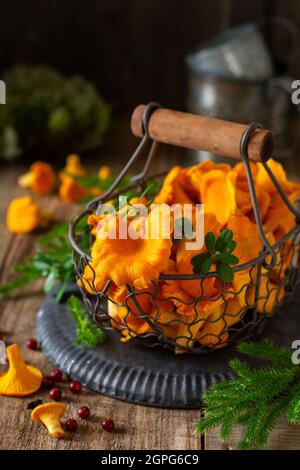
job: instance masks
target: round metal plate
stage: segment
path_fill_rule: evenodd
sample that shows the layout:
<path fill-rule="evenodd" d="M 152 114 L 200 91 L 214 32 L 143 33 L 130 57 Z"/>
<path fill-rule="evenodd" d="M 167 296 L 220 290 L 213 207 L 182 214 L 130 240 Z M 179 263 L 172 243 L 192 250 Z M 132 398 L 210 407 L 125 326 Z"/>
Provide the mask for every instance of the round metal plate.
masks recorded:
<path fill-rule="evenodd" d="M 106 341 L 92 350 L 81 347 L 74 346 L 75 330 L 75 325 L 65 303 L 57 304 L 51 293 L 46 299 L 37 317 L 37 332 L 43 351 L 49 360 L 69 376 L 80 381 L 83 385 L 92 390 L 119 399 L 145 405 L 173 408 L 199 408 L 201 404 L 201 396 L 209 386 L 219 380 L 223 380 L 233 376 L 227 362 L 236 354 L 233 347 L 228 347 L 210 354 L 198 355 L 180 355 L 176 356 L 173 352 L 159 348 L 149 348 L 133 343 L 122 344 L 119 340 L 119 335 L 115 332 L 108 332 Z M 267 336 L 272 338 L 278 344 L 290 346 L 295 339 L 300 339 L 300 294 L 290 302 L 269 322 L 264 331 L 257 339 Z M 65 297 L 77 291 L 77 287 L 70 287 Z"/>

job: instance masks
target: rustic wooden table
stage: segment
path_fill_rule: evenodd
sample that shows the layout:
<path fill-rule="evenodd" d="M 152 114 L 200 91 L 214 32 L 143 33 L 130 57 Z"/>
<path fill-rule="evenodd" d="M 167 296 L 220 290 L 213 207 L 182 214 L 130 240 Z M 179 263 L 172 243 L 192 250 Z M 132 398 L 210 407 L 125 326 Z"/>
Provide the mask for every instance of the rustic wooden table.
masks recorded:
<path fill-rule="evenodd" d="M 200 410 L 168 410 L 129 404 L 85 390 L 79 396 L 70 394 L 66 383 L 63 383 L 63 393 L 67 407 L 66 416 L 75 416 L 78 405 L 85 404 L 90 407 L 92 416 L 89 421 L 81 423 L 78 431 L 69 435 L 67 439 L 56 440 L 50 437 L 46 431 L 31 420 L 26 405 L 36 397 L 47 398 L 47 392 L 39 392 L 30 398 L 16 398 L 0 397 L 0 449 L 92 449 L 113 450 L 134 449 L 197 450 L 233 448 L 239 439 L 240 429 L 236 429 L 233 438 L 225 445 L 220 442 L 218 430 L 211 431 L 203 439 L 193 434 L 193 425 L 200 415 Z M 0 334 L 5 336 L 9 343 L 19 343 L 27 361 L 38 367 L 46 374 L 52 369 L 42 352 L 29 351 L 24 344 L 27 338 L 35 336 L 35 324 L 36 314 L 43 300 L 42 285 L 40 281 L 23 290 L 19 295 L 1 301 L 0 312 Z M 11 276 L 11 269 L 16 263 L 23 262 L 34 249 L 35 235 L 18 236 L 9 234 L 5 226 L 5 215 L 8 202 L 14 197 L 23 193 L 16 185 L 17 177 L 26 168 L 21 163 L 6 165 L 1 164 L 0 177 L 0 214 L 1 226 L 0 261 L 1 268 L 0 279 L 1 284 L 9 280 Z M 89 161 L 91 167 L 106 163 L 117 169 L 123 164 L 137 142 L 129 136 L 128 124 L 118 130 L 118 137 L 102 148 L 96 159 Z M 300 449 L 300 427 L 287 425 L 285 419 L 281 419 L 272 435 L 269 444 L 269 449 Z M 58 219 L 65 220 L 70 218 L 77 208 L 63 203 L 55 196 L 40 199 L 43 205 L 55 213 Z M 180 163 L 182 152 L 164 147 L 159 160 L 156 164 L 156 170 L 165 169 L 176 163 Z M 110 434 L 101 430 L 101 419 L 107 416 L 113 417 L 117 427 L 116 432 Z M 290 162 L 290 168 L 294 173 L 298 165 L 296 160 Z M 193 162 L 193 156 L 187 156 L 184 163 Z"/>

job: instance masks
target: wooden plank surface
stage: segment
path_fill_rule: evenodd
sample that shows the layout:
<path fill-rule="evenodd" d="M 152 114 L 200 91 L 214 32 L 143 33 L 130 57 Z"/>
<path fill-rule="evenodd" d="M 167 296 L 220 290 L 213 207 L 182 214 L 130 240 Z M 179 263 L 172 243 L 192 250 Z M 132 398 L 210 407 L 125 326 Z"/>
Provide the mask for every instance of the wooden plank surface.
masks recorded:
<path fill-rule="evenodd" d="M 9 232 L 4 228 L 4 224 L 6 213 L 7 207 L 9 200 L 18 195 L 21 194 L 21 191 L 16 184 L 16 174 L 20 172 L 21 173 L 24 169 L 23 165 L 19 164 L 17 170 L 15 166 L 7 165 L 2 165 L 1 168 L 0 179 L 1 183 L 0 194 L 1 194 L 0 201 L 0 228 L 1 232 L 0 255 L 0 267 L 4 256 L 6 252 L 7 246 L 11 238 Z"/>
<path fill-rule="evenodd" d="M 45 429 L 33 422 L 26 405 L 35 398 L 48 399 L 47 391 L 39 392 L 31 397 L 23 398 L 0 397 L 1 408 L 0 415 L 0 449 L 146 449 L 179 449 L 196 450 L 200 448 L 200 437 L 193 435 L 193 424 L 199 417 L 200 411 L 168 410 L 132 405 L 85 390 L 78 396 L 68 392 L 67 380 L 62 386 L 64 401 L 67 405 L 66 417 L 76 417 L 76 410 L 82 403 L 90 407 L 92 416 L 88 422 L 81 422 L 77 432 L 69 435 L 67 439 L 57 440 L 50 437 Z M 0 332 L 9 343 L 15 342 L 19 344 L 26 360 L 39 368 L 46 374 L 50 372 L 52 366 L 45 358 L 42 352 L 30 351 L 25 346 L 26 339 L 35 336 L 35 324 L 36 314 L 44 298 L 40 281 L 23 290 L 22 294 L 0 302 Z M 16 188 L 16 177 L 20 172 L 20 167 L 16 166 L 6 170 L 0 176 L 0 198 L 2 202 L 1 223 L 1 243 L 4 247 L 0 284 L 9 280 L 11 267 L 20 262 L 24 261 L 34 248 L 35 235 L 10 235 L 5 228 L 3 220 L 8 200 L 19 192 Z M 42 199 L 42 203 L 55 213 L 58 219 L 70 218 L 76 207 L 62 203 L 55 197 Z M 101 429 L 101 420 L 109 415 L 114 419 L 117 428 L 115 433 L 109 434 Z"/>
<path fill-rule="evenodd" d="M 268 446 L 268 450 L 300 450 L 300 426 L 288 425 L 285 416 L 279 419 L 276 427 L 270 435 Z M 221 443 L 219 436 L 219 429 L 215 429 L 207 433 L 204 444 L 206 450 L 219 450 L 234 449 L 237 444 L 242 438 L 242 429 L 238 427 L 234 429 L 232 438 L 226 443 Z"/>
<path fill-rule="evenodd" d="M 230 442 L 225 444 L 220 443 L 218 430 L 213 430 L 206 435 L 204 440 L 193 434 L 193 424 L 200 416 L 200 410 L 166 410 L 129 404 L 84 390 L 79 397 L 68 392 L 66 380 L 63 385 L 63 394 L 67 408 L 66 417 L 75 417 L 78 406 L 85 404 L 90 407 L 92 415 L 90 421 L 81 423 L 77 432 L 62 440 L 56 440 L 49 437 L 46 430 L 31 421 L 27 405 L 33 399 L 39 397 L 47 399 L 47 392 L 40 392 L 30 398 L 16 398 L 0 397 L 1 408 L 0 415 L 0 449 L 143 449 L 189 450 L 206 449 L 223 449 L 234 447 L 239 438 L 240 430 L 236 430 Z M 51 365 L 45 358 L 42 352 L 29 351 L 24 344 L 27 338 L 35 335 L 35 318 L 44 297 L 41 288 L 41 281 L 27 288 L 19 296 L 15 296 L 0 303 L 0 334 L 4 334 L 8 342 L 15 342 L 20 345 L 27 361 L 38 367 L 46 374 L 51 370 Z M 0 283 L 6 282 L 9 278 L 11 269 L 14 264 L 24 261 L 34 248 L 35 235 L 13 236 L 8 233 L 4 225 L 4 216 L 8 200 L 20 191 L 16 187 L 16 177 L 23 170 L 21 165 L 6 167 L 0 174 L 1 227 L 2 265 Z M 300 427 L 289 427 L 283 418 L 271 436 L 269 449 L 300 449 Z M 76 207 L 61 203 L 55 196 L 42 199 L 43 204 L 55 213 L 58 219 L 70 218 Z M 165 153 L 157 166 L 158 171 L 178 162 L 177 152 L 173 149 L 170 153 Z M 117 431 L 110 435 L 101 429 L 101 420 L 109 415 L 115 420 Z M 119 152 L 116 148 L 116 160 L 120 166 Z M 105 163 L 103 153 L 99 158 Z M 187 156 L 186 163 L 192 162 Z"/>
<path fill-rule="evenodd" d="M 166 106 L 185 107 L 186 68 L 184 59 L 187 54 L 228 27 L 244 22 L 259 21 L 266 13 L 265 6 L 272 2 L 265 0 L 219 0 L 214 2 L 207 0 L 150 0 L 146 1 L 136 0 L 90 0 L 86 2 L 79 0 L 32 0 L 28 1 L 10 0 L 0 0 L 0 74 L 14 63 L 47 64 L 68 75 L 80 74 L 96 83 L 106 99 L 124 109 L 130 109 L 140 102 L 156 99 Z M 295 66 L 299 76 L 299 62 L 295 59 Z M 291 18 L 298 19 L 295 13 Z M 284 0 L 276 3 L 288 3 Z M 278 14 L 274 7 L 274 15 Z"/>

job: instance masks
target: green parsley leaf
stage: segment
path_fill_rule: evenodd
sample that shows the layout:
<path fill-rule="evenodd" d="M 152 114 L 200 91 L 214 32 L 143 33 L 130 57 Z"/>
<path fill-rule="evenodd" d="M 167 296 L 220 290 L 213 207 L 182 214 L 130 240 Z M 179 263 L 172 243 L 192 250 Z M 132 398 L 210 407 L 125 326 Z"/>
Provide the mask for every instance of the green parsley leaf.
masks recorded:
<path fill-rule="evenodd" d="M 217 240 L 215 248 L 215 251 L 221 252 L 225 251 L 227 247 L 231 242 L 233 238 L 233 234 L 232 230 L 228 229 L 224 229 L 220 234 Z"/>
<path fill-rule="evenodd" d="M 227 244 L 226 248 L 226 252 L 230 253 L 234 251 L 235 250 L 237 245 L 236 241 L 232 240 Z"/>
<path fill-rule="evenodd" d="M 208 251 L 212 254 L 215 252 L 215 247 L 216 241 L 215 236 L 213 232 L 207 232 L 207 234 L 205 236 L 205 245 Z"/>
<path fill-rule="evenodd" d="M 103 343 L 105 339 L 105 335 L 102 329 L 94 324 L 90 319 L 80 300 L 77 296 L 73 295 L 68 298 L 67 302 L 69 309 L 76 324 L 76 339 L 75 341 L 77 345 L 83 345 L 89 348 L 92 348 L 99 344 Z"/>
<path fill-rule="evenodd" d="M 234 272 L 231 266 L 227 264 L 222 262 L 218 262 L 217 265 L 217 271 L 221 279 L 225 282 L 232 282 L 234 278 Z"/>
<path fill-rule="evenodd" d="M 191 261 L 193 266 L 193 272 L 196 274 L 207 274 L 212 266 L 213 260 L 211 255 L 207 253 L 202 253 L 193 257 Z"/>
<path fill-rule="evenodd" d="M 230 253 L 217 253 L 215 257 L 217 260 L 227 264 L 234 265 L 239 263 L 239 259 L 235 256 Z"/>

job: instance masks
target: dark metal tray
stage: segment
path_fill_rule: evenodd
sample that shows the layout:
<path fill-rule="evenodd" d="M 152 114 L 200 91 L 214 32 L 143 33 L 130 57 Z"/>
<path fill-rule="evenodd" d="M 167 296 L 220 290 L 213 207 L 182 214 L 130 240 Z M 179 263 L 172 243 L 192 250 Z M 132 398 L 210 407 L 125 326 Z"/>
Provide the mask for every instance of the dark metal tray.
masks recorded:
<path fill-rule="evenodd" d="M 62 369 L 64 373 L 77 380 L 91 390 L 119 399 L 145 405 L 173 408 L 199 408 L 201 404 L 201 396 L 209 386 L 219 380 L 223 380 L 232 376 L 228 363 L 231 358 L 237 355 L 233 347 L 228 347 L 210 354 L 198 355 L 188 354 L 176 356 L 173 352 L 158 348 L 149 348 L 133 343 L 122 344 L 119 340 L 119 335 L 115 332 L 108 332 L 106 341 L 92 350 L 74 346 L 75 326 L 67 307 L 64 303 L 58 304 L 50 293 L 46 298 L 37 318 L 37 332 L 44 353 L 51 362 Z M 300 291 L 299 286 L 293 299 L 282 307 L 280 311 L 269 321 L 262 334 L 255 339 L 260 340 L 267 336 L 273 339 L 277 344 L 290 346 L 295 339 L 300 339 Z M 71 286 L 66 295 L 77 292 L 76 286 Z"/>

